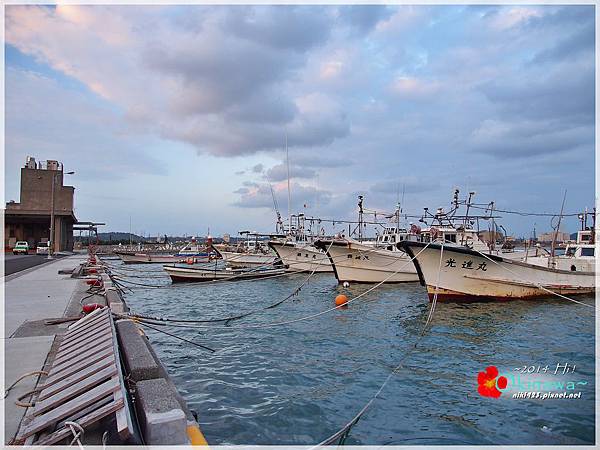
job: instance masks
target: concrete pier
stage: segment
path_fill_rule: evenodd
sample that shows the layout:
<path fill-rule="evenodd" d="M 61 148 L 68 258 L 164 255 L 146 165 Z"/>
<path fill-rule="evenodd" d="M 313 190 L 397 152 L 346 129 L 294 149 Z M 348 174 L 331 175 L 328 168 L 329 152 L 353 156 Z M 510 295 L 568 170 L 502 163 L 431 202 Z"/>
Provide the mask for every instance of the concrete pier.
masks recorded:
<path fill-rule="evenodd" d="M 67 275 L 59 275 L 58 271 L 72 269 L 85 261 L 85 255 L 78 255 L 55 260 L 49 263 L 7 276 L 5 280 L 5 306 L 4 339 L 5 387 L 10 386 L 17 378 L 25 373 L 42 370 L 57 334 L 64 333 L 68 324 L 46 326 L 43 319 L 64 317 L 70 314 L 69 307 L 79 292 L 86 291 L 82 282 Z M 8 443 L 16 434 L 20 423 L 27 410 L 14 404 L 15 400 L 21 395 L 34 389 L 40 376 L 32 376 L 25 379 L 12 389 L 4 402 L 5 411 L 5 433 L 4 442 Z"/>
<path fill-rule="evenodd" d="M 80 300 L 89 295 L 86 280 L 71 275 L 80 274 L 81 269 L 88 259 L 86 255 L 76 255 L 55 260 L 5 277 L 5 388 L 24 374 L 47 369 L 53 360 L 57 347 L 70 323 L 48 325 L 44 322 L 48 319 L 78 316 L 81 312 Z M 131 320 L 114 318 L 119 351 L 124 364 L 124 378 L 129 379 L 128 390 L 139 425 L 138 439 L 149 445 L 169 444 L 174 445 L 196 444 L 207 445 L 197 423 L 183 398 L 178 393 L 165 368 L 156 355 L 143 331 Z M 16 405 L 15 400 L 44 381 L 45 375 L 34 374 L 25 378 L 12 388 L 5 401 L 5 429 L 4 443 L 9 443 L 17 435 L 24 416 L 29 413 L 28 409 Z M 84 303 L 97 303 L 110 306 L 112 313 L 120 315 L 128 312 L 127 304 L 114 287 L 109 275 L 100 271 L 92 276 L 102 276 L 105 290 L 102 295 L 95 295 L 86 299 Z M 99 436 L 85 434 L 89 440 L 83 444 L 99 444 Z"/>

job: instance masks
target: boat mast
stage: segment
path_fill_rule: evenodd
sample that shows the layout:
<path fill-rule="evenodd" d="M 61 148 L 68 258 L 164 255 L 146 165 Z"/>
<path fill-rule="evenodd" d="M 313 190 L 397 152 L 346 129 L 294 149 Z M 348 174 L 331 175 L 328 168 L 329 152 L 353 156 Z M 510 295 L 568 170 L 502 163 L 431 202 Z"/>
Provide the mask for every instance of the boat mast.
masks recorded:
<path fill-rule="evenodd" d="M 553 237 L 551 251 L 551 257 L 554 258 L 555 254 L 555 248 L 557 237 L 559 231 L 563 213 L 565 201 L 566 199 L 566 193 L 567 191 L 565 190 L 562 203 L 559 217 L 557 226 Z"/>
<path fill-rule="evenodd" d="M 291 236 L 292 219 L 291 216 L 291 201 L 290 178 L 290 170 L 289 161 L 288 138 L 286 132 L 285 139 L 285 145 L 287 165 L 287 178 L 288 200 L 288 221 L 289 227 L 288 225 L 288 230 Z"/>
<path fill-rule="evenodd" d="M 362 242 L 362 237 L 363 217 L 363 196 L 359 194 L 358 198 L 359 200 L 358 204 L 359 210 L 359 221 L 358 225 L 359 229 L 359 233 L 358 238 L 359 236 L 359 241 Z"/>
<path fill-rule="evenodd" d="M 491 223 L 492 228 L 491 233 L 491 237 L 490 250 L 494 252 L 495 246 L 496 230 L 496 226 L 493 214 L 494 204 L 493 200 L 490 204 L 491 211 L 490 209 Z"/>

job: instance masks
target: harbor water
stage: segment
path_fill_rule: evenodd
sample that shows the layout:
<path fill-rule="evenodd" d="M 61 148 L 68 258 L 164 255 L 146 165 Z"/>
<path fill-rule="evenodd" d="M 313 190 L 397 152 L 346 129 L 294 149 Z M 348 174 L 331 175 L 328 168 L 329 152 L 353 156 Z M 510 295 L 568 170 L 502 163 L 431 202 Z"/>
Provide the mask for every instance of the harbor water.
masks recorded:
<path fill-rule="evenodd" d="M 277 325 L 333 308 L 335 296 L 344 292 L 350 299 L 373 286 L 356 284 L 344 289 L 331 274 L 315 274 L 296 296 L 278 306 L 229 323 L 204 324 L 198 328 L 159 327 L 170 333 L 215 349 L 215 354 L 151 329 L 144 329 L 189 407 L 197 412 L 199 423 L 210 445 L 243 444 L 308 445 L 319 443 L 347 424 L 374 395 L 402 358 L 404 362 L 348 435 L 346 445 L 403 445 L 594 444 L 595 359 L 594 309 L 556 298 L 495 303 L 437 303 L 429 329 L 419 338 L 431 307 L 423 287 L 416 283 L 381 286 L 347 306 L 306 320 Z M 125 296 L 132 313 L 192 320 L 221 318 L 261 309 L 286 297 L 307 278 L 305 274 L 247 281 L 171 285 L 160 265 L 126 266 L 110 261 L 133 290 Z M 515 398 L 512 391 L 495 398 L 478 394 L 478 374 L 491 365 L 518 382 L 521 390 L 579 394 L 578 398 Z M 551 390 L 535 381 L 556 381 Z M 578 298 L 591 305 L 594 297 Z M 576 390 L 561 387 L 571 381 Z M 152 289 L 141 284 L 165 287 Z"/>

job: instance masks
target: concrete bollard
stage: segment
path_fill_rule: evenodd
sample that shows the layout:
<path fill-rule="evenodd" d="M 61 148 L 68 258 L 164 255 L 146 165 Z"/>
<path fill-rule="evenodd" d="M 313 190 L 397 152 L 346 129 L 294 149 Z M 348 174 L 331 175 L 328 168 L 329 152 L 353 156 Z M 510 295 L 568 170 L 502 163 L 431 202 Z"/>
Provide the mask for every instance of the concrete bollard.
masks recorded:
<path fill-rule="evenodd" d="M 142 381 L 136 383 L 136 402 L 142 430 L 146 444 L 151 445 L 180 445 L 189 443 L 187 436 L 187 420 L 184 412 L 173 395 L 167 381 L 161 378 Z"/>
<path fill-rule="evenodd" d="M 139 330 L 133 320 L 120 320 L 116 322 L 116 327 L 121 351 L 127 370 L 130 375 L 131 379 L 135 382 L 161 377 L 159 366 L 148 348 L 146 341 L 146 337 L 141 335 Z"/>

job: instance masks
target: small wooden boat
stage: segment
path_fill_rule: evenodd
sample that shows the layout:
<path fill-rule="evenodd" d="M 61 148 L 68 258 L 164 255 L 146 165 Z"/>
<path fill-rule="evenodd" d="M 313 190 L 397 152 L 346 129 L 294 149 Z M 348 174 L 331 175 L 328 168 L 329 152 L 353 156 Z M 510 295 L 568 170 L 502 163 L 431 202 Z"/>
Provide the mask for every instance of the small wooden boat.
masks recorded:
<path fill-rule="evenodd" d="M 277 275 L 281 275 L 285 273 L 285 269 L 281 268 L 253 269 L 231 269 L 215 268 L 211 269 L 207 268 L 189 267 L 169 266 L 165 265 L 163 268 L 171 278 L 172 282 L 196 282 L 222 280 L 228 280 L 235 281 L 249 279 L 269 277 Z"/>

